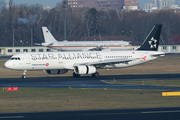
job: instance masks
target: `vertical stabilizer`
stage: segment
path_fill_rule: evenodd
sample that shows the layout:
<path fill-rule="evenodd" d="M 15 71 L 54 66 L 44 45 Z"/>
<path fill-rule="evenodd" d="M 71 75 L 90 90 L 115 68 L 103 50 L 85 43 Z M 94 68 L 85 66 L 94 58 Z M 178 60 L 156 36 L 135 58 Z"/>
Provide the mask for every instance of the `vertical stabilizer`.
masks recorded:
<path fill-rule="evenodd" d="M 47 27 L 42 27 L 44 37 L 45 43 L 50 43 L 57 42 L 57 41 L 53 36 L 49 30 L 48 31 Z"/>
<path fill-rule="evenodd" d="M 158 49 L 160 37 L 162 25 L 155 25 L 152 29 L 149 34 L 146 38 L 142 45 L 138 50 L 142 50 L 153 51 L 157 51 Z"/>

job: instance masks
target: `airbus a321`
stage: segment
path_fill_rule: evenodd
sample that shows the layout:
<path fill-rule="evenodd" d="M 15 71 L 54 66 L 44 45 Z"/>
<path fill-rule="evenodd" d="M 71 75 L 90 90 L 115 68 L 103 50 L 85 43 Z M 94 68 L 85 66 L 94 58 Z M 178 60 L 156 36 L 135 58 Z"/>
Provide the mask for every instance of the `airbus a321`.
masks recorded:
<path fill-rule="evenodd" d="M 5 67 L 14 70 L 22 70 L 23 72 L 22 78 L 26 78 L 26 72 L 29 70 L 45 70 L 49 74 L 63 74 L 67 72 L 70 70 L 74 71 L 73 76 L 76 77 L 80 77 L 81 74 L 92 74 L 93 77 L 98 77 L 99 75 L 100 74 L 96 71 L 99 69 L 114 69 L 128 67 L 140 64 L 157 59 L 157 58 L 165 56 L 165 52 L 157 52 L 158 48 L 160 36 L 162 25 L 155 25 L 150 32 L 143 43 L 140 48 L 134 51 L 89 51 L 69 52 L 35 52 L 23 53 L 17 54 L 13 56 L 5 63 Z"/>

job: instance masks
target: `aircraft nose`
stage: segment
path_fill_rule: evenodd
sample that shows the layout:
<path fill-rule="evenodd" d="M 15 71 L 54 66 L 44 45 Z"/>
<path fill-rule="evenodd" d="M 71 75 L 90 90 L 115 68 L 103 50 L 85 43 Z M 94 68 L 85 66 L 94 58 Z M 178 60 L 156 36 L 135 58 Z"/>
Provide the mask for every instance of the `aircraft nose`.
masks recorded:
<path fill-rule="evenodd" d="M 8 62 L 5 62 L 4 66 L 7 68 L 11 68 L 11 62 L 7 61 Z"/>

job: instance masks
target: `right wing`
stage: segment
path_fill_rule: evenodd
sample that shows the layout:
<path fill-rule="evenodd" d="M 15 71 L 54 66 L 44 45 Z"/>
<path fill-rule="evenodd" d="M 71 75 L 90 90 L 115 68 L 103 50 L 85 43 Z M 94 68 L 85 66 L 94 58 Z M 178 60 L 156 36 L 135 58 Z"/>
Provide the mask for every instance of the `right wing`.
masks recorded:
<path fill-rule="evenodd" d="M 103 60 L 98 61 L 94 62 L 79 63 L 75 63 L 74 66 L 87 65 L 87 66 L 91 65 L 95 66 L 99 66 L 112 65 L 122 63 L 127 63 L 128 65 L 128 62 L 139 59 L 140 58 L 135 58 L 127 59 L 129 58 L 124 58 L 122 59 L 117 59 Z"/>

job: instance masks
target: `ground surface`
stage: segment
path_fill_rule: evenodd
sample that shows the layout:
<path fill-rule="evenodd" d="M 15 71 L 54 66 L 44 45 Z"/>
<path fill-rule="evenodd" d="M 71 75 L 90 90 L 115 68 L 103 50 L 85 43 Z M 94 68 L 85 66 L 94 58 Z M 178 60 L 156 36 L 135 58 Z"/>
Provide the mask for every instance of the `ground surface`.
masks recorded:
<path fill-rule="evenodd" d="M 4 92 L 0 91 L 0 97 L 1 95 L 0 102 L 0 113 L 5 112 L 24 112 L 47 111 L 53 111 L 76 110 L 84 110 L 107 109 L 114 109 L 135 108 L 146 108 L 169 107 L 179 107 L 180 105 L 180 97 L 161 97 L 162 91 L 148 90 L 133 90 L 111 89 L 106 89 L 108 90 L 100 89 L 78 89 L 58 88 L 19 88 L 19 92 Z"/>

